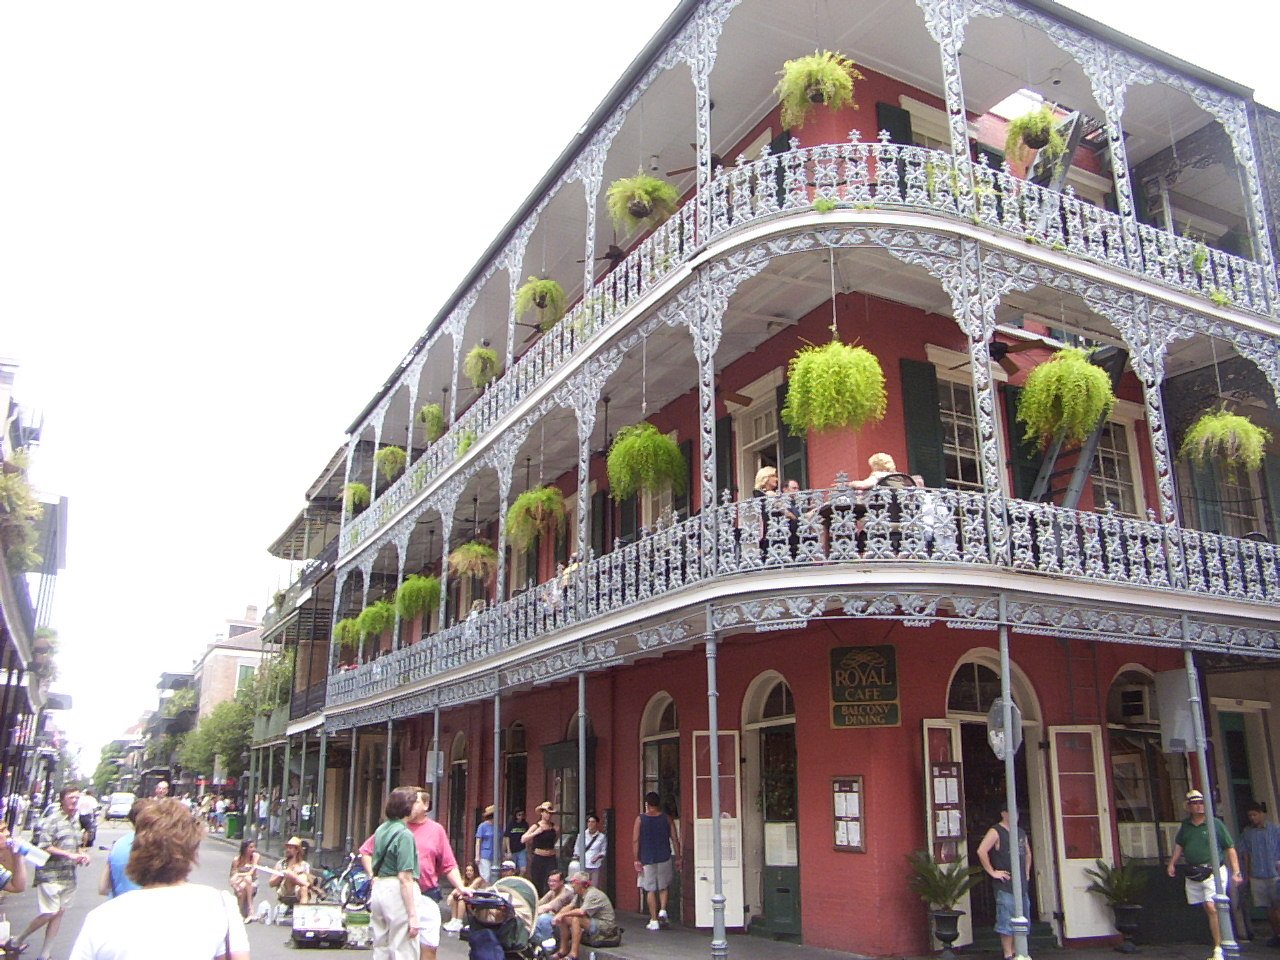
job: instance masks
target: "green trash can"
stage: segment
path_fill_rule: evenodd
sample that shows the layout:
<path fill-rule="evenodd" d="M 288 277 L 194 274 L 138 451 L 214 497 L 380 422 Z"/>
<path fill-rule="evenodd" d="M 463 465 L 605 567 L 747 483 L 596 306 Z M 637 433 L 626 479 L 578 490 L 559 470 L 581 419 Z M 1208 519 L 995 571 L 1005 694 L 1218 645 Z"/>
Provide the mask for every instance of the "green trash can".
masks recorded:
<path fill-rule="evenodd" d="M 240 811 L 226 813 L 226 827 L 225 836 L 229 839 L 234 839 L 238 840 L 243 838 L 244 826 L 244 815 Z"/>

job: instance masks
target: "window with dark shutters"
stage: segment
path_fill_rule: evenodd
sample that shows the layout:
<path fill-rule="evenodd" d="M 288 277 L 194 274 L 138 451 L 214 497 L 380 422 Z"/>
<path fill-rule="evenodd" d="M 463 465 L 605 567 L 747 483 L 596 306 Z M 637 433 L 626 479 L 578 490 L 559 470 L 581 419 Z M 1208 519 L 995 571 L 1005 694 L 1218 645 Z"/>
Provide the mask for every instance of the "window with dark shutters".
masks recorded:
<path fill-rule="evenodd" d="M 947 481 L 943 451 L 943 432 L 936 371 L 932 363 L 903 358 L 900 362 L 900 369 L 908 460 L 908 472 L 922 476 L 926 486 L 940 488 L 947 485 Z"/>

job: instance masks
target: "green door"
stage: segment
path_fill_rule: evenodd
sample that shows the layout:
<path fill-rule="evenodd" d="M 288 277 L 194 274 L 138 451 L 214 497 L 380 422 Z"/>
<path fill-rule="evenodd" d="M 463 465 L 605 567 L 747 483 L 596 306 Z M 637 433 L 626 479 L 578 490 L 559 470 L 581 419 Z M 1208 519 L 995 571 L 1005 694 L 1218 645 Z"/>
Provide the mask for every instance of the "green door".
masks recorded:
<path fill-rule="evenodd" d="M 796 776 L 796 752 L 794 723 L 761 728 L 760 735 L 762 792 L 764 829 L 763 902 L 765 926 L 774 935 L 799 938 L 801 932 L 799 867 L 798 862 L 798 794 Z"/>

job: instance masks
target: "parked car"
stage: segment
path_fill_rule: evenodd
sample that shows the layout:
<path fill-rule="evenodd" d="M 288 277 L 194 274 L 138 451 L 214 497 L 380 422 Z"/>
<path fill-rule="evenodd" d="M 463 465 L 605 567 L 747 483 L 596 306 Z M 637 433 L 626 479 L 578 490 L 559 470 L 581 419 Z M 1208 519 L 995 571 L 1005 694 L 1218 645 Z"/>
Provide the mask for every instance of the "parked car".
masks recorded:
<path fill-rule="evenodd" d="M 119 819 L 127 819 L 128 814 L 136 798 L 134 793 L 118 792 L 111 795 L 106 807 L 104 816 L 107 821 Z"/>

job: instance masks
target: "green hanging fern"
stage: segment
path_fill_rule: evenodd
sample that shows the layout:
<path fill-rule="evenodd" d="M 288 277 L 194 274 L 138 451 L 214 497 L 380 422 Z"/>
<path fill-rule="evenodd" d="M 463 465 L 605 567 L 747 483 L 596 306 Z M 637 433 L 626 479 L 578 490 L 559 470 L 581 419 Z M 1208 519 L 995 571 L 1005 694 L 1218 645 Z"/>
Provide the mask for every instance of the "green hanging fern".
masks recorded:
<path fill-rule="evenodd" d="M 616 227 L 630 234 L 643 226 L 656 227 L 667 219 L 678 209 L 679 195 L 675 187 L 665 181 L 639 171 L 635 177 L 616 180 L 609 187 L 606 198 L 607 207 Z"/>
<path fill-rule="evenodd" d="M 885 415 L 887 404 L 884 375 L 878 359 L 864 347 L 847 345 L 836 339 L 826 345 L 803 347 L 789 362 L 787 396 L 780 415 L 794 436 L 803 436 L 808 430 L 820 431 L 841 427 L 859 429 L 868 422 L 881 420 Z"/>
<path fill-rule="evenodd" d="M 532 308 L 538 311 L 540 328 L 544 331 L 548 330 L 564 317 L 567 306 L 567 297 L 562 286 L 556 280 L 531 278 L 517 290 L 515 310 L 517 317 L 522 316 Z"/>
<path fill-rule="evenodd" d="M 635 495 L 641 487 L 651 494 L 669 486 L 677 493 L 683 492 L 686 484 L 688 467 L 677 443 L 650 423 L 642 423 L 622 428 L 614 440 L 607 457 L 607 470 L 611 495 L 617 502 Z"/>
<path fill-rule="evenodd" d="M 1066 142 L 1057 128 L 1057 120 L 1049 104 L 1043 102 L 1039 108 L 1010 121 L 1006 134 L 1005 157 L 1012 162 L 1026 163 L 1028 149 L 1040 150 L 1047 160 L 1055 160 L 1066 152 Z"/>
<path fill-rule="evenodd" d="M 1038 441 L 1043 448 L 1060 435 L 1065 444 L 1074 445 L 1083 442 L 1110 412 L 1115 402 L 1110 378 L 1104 370 L 1090 362 L 1085 351 L 1073 347 L 1057 351 L 1049 360 L 1036 366 L 1028 376 L 1019 398 L 1017 419 L 1026 425 L 1028 436 Z"/>
<path fill-rule="evenodd" d="M 405 450 L 397 446 L 387 446 L 379 449 L 374 456 L 375 465 L 383 479 L 389 483 L 399 476 L 406 466 L 407 458 Z"/>
<path fill-rule="evenodd" d="M 457 456 L 460 460 L 465 455 L 476 441 L 476 435 L 473 430 L 467 429 L 462 432 L 458 440 Z"/>
<path fill-rule="evenodd" d="M 498 559 L 495 549 L 483 541 L 474 540 L 458 546 L 450 553 L 448 559 L 450 571 L 456 575 L 476 578 L 486 580 L 496 572 Z"/>
<path fill-rule="evenodd" d="M 432 402 L 423 406 L 419 412 L 417 418 L 419 423 L 423 424 L 425 438 L 429 444 L 435 442 L 445 433 L 445 418 L 441 404 Z"/>
<path fill-rule="evenodd" d="M 408 621 L 424 614 L 428 614 L 439 607 L 441 596 L 441 583 L 436 576 L 410 575 L 397 589 L 395 602 L 402 621 Z"/>
<path fill-rule="evenodd" d="M 563 492 L 557 487 L 549 485 L 531 489 L 519 495 L 508 511 L 506 522 L 506 535 L 509 542 L 519 551 L 527 551 L 538 535 L 552 528 L 563 531 L 566 517 Z"/>
<path fill-rule="evenodd" d="M 345 618 L 340 620 L 334 625 L 332 633 L 334 642 L 344 648 L 352 648 L 359 644 L 362 634 L 357 618 Z"/>
<path fill-rule="evenodd" d="M 344 504 L 349 514 L 357 514 L 370 504 L 370 491 L 367 485 L 357 481 L 347 483 L 344 487 Z"/>
<path fill-rule="evenodd" d="M 482 390 L 497 377 L 500 368 L 496 352 L 491 348 L 481 345 L 477 345 L 468 352 L 463 365 L 463 372 L 477 390 Z"/>
<path fill-rule="evenodd" d="M 360 630 L 366 637 L 377 637 L 391 629 L 395 623 L 396 610 L 394 604 L 388 600 L 378 600 L 362 610 L 357 619 Z"/>
<path fill-rule="evenodd" d="M 1230 413 L 1225 408 L 1203 413 L 1188 430 L 1180 447 L 1180 456 L 1206 466 L 1216 461 L 1222 462 L 1229 477 L 1234 479 L 1237 470 L 1242 467 L 1250 471 L 1258 469 L 1263 461 L 1266 445 L 1271 439 L 1271 433 L 1242 415 Z"/>
<path fill-rule="evenodd" d="M 780 74 L 781 78 L 775 90 L 781 106 L 781 123 L 784 128 L 795 128 L 803 126 L 813 108 L 824 104 L 832 109 L 857 106 L 854 97 L 854 81 L 864 79 L 851 60 L 838 53 L 816 51 L 813 55 L 786 61 Z"/>

